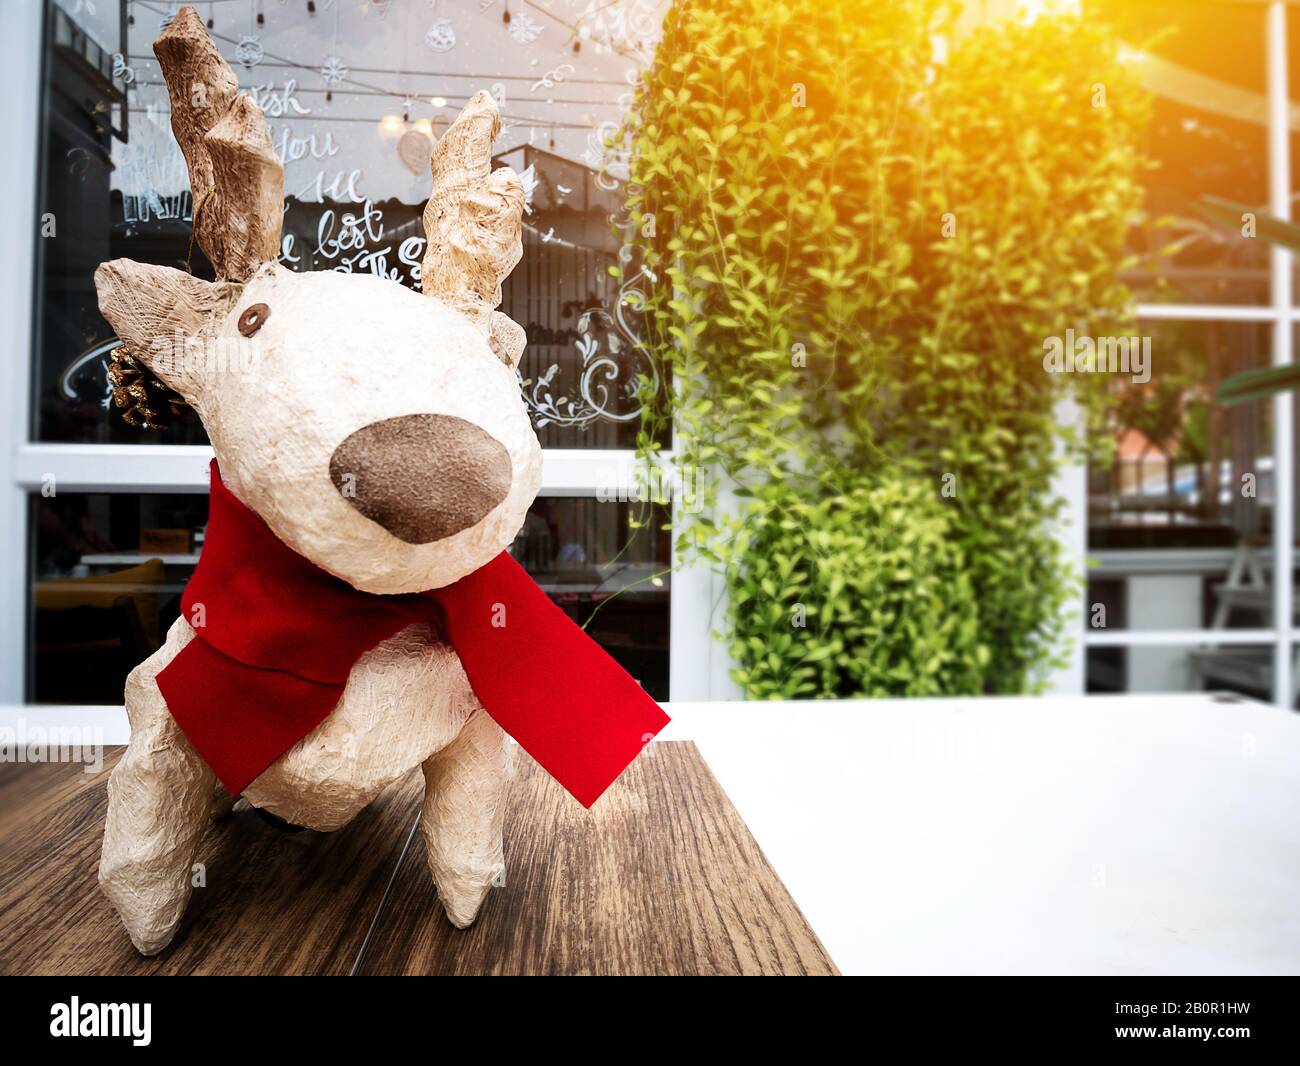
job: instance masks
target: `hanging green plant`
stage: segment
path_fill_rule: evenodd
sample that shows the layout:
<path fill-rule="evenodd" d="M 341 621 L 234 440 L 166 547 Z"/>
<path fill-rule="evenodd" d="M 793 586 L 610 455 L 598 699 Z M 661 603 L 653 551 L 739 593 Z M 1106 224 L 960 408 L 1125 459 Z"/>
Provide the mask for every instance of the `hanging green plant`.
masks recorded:
<path fill-rule="evenodd" d="M 901 695 L 917 696 L 980 692 L 991 652 L 980 634 L 974 589 L 952 512 L 919 479 L 905 475 L 870 479 L 849 478 L 838 492 L 816 490 L 804 496 L 773 483 L 758 490 L 746 511 L 748 532 L 742 550 L 723 558 L 729 592 L 728 620 L 738 680 L 748 692 L 785 699 Z"/>
<path fill-rule="evenodd" d="M 1044 371 L 1044 341 L 1072 327 L 1127 336 L 1131 297 L 1119 280 L 1127 228 L 1141 207 L 1144 163 L 1138 145 L 1149 107 L 1106 28 L 1068 16 L 975 27 L 940 0 L 864 4 L 845 0 L 786 0 L 757 9 L 751 0 L 684 0 L 670 10 L 655 60 L 640 83 L 625 134 L 631 148 L 629 220 L 643 263 L 654 278 L 643 307 L 647 345 L 673 383 L 667 399 L 647 394 L 639 448 L 651 460 L 671 423 L 682 481 L 697 490 L 699 507 L 679 517 L 678 551 L 719 567 L 731 598 L 726 634 L 749 697 L 836 696 L 1025 690 L 1061 652 L 1061 616 L 1079 584 L 1060 546 L 1053 479 L 1063 458 L 1081 444 L 1060 429 L 1055 406 L 1072 389 L 1096 416 L 1105 384 Z M 794 602 L 806 607 L 806 629 L 790 623 Z"/>

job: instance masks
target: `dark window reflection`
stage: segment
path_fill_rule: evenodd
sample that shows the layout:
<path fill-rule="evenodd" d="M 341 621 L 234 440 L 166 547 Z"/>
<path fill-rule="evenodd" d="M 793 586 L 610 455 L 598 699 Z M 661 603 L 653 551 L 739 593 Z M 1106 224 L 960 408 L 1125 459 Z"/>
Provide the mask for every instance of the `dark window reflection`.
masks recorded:
<path fill-rule="evenodd" d="M 1205 643 L 1193 646 L 1089 647 L 1086 656 L 1086 691 L 1092 694 L 1198 692 L 1223 693 L 1226 698 L 1243 697 L 1270 702 L 1273 683 L 1273 650 L 1271 646 L 1214 644 L 1212 638 Z"/>
<path fill-rule="evenodd" d="M 101 494 L 32 495 L 31 512 L 35 570 L 31 591 L 31 695 L 37 702 L 119 704 L 128 671 L 158 648 L 179 612 L 184 585 L 197 560 L 208 509 L 207 495 Z"/>
<path fill-rule="evenodd" d="M 1138 328 L 1150 338 L 1149 381 L 1138 383 L 1117 374 L 1108 408 L 1115 450 L 1112 464 L 1093 463 L 1090 473 L 1090 548 L 1183 548 L 1233 545 L 1241 536 L 1269 534 L 1273 502 L 1273 453 L 1272 406 L 1267 400 L 1227 407 L 1215 401 L 1217 385 L 1232 374 L 1269 365 L 1271 357 L 1271 327 L 1260 323 L 1144 322 Z"/>
<path fill-rule="evenodd" d="M 661 529 L 669 516 L 664 508 L 598 501 L 591 498 L 547 497 L 535 501 L 512 551 L 545 592 L 636 678 L 655 699 L 668 700 L 670 545 L 667 532 Z"/>
<path fill-rule="evenodd" d="M 62 494 L 49 498 L 33 494 L 30 503 L 35 572 L 31 590 L 31 698 L 42 703 L 118 704 L 128 671 L 159 647 L 180 611 L 181 595 L 201 551 L 208 504 L 206 494 Z M 534 503 L 512 551 L 548 595 L 636 678 L 655 699 L 668 699 L 669 574 L 667 534 L 658 529 L 668 517 L 663 509 L 584 498 L 541 498 Z"/>

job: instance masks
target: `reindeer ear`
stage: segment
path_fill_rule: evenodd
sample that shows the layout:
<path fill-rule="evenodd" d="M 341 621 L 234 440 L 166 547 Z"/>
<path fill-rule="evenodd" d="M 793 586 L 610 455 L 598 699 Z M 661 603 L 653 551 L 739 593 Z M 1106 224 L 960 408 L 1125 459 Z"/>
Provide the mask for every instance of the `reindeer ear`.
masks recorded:
<path fill-rule="evenodd" d="M 525 193 L 519 177 L 510 168 L 491 169 L 491 146 L 501 126 L 494 98 L 484 90 L 475 94 L 437 143 L 431 156 L 432 190 L 423 216 L 427 245 L 421 268 L 423 293 L 438 298 L 465 314 L 481 329 L 496 354 L 511 367 L 517 364 L 526 341 L 523 329 L 496 309 L 501 299 L 501 283 L 522 256 L 521 225 Z"/>
<path fill-rule="evenodd" d="M 120 259 L 99 265 L 94 276 L 101 313 L 132 353 L 187 399 L 193 399 L 200 383 L 192 379 L 179 359 L 157 359 L 159 352 L 173 353 L 177 341 L 208 334 L 232 307 L 243 286 L 227 283 L 210 283 L 175 269 Z"/>

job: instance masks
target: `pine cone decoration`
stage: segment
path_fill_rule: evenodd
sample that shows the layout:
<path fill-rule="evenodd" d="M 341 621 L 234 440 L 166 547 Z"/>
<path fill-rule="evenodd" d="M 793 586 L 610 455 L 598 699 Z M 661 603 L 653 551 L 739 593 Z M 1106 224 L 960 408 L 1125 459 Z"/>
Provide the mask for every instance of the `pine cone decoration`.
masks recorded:
<path fill-rule="evenodd" d="M 107 376 L 111 385 L 114 404 L 121 410 L 123 419 L 128 425 L 156 430 L 165 429 L 175 419 L 188 412 L 189 406 L 179 393 L 169 387 L 127 349 L 124 344 L 112 350 Z"/>

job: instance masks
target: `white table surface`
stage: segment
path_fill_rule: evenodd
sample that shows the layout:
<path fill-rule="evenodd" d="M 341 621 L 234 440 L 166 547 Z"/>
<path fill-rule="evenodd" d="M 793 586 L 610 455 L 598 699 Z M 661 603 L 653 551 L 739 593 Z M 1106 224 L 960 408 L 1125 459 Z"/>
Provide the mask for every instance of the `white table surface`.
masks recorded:
<path fill-rule="evenodd" d="M 663 739 L 693 739 L 839 967 L 847 974 L 1300 974 L 1300 716 L 1255 702 L 1219 702 L 1207 695 L 1117 697 L 668 705 L 674 720 Z"/>
<path fill-rule="evenodd" d="M 840 969 L 847 974 L 1300 974 L 1300 716 L 1253 702 L 1219 702 L 1206 695 L 904 700 L 831 703 L 674 703 L 666 706 L 673 720 L 661 739 L 693 739 Z M 8 707 L 0 707 L 0 728 L 83 724 L 103 743 L 121 743 L 128 737 L 122 708 Z"/>

